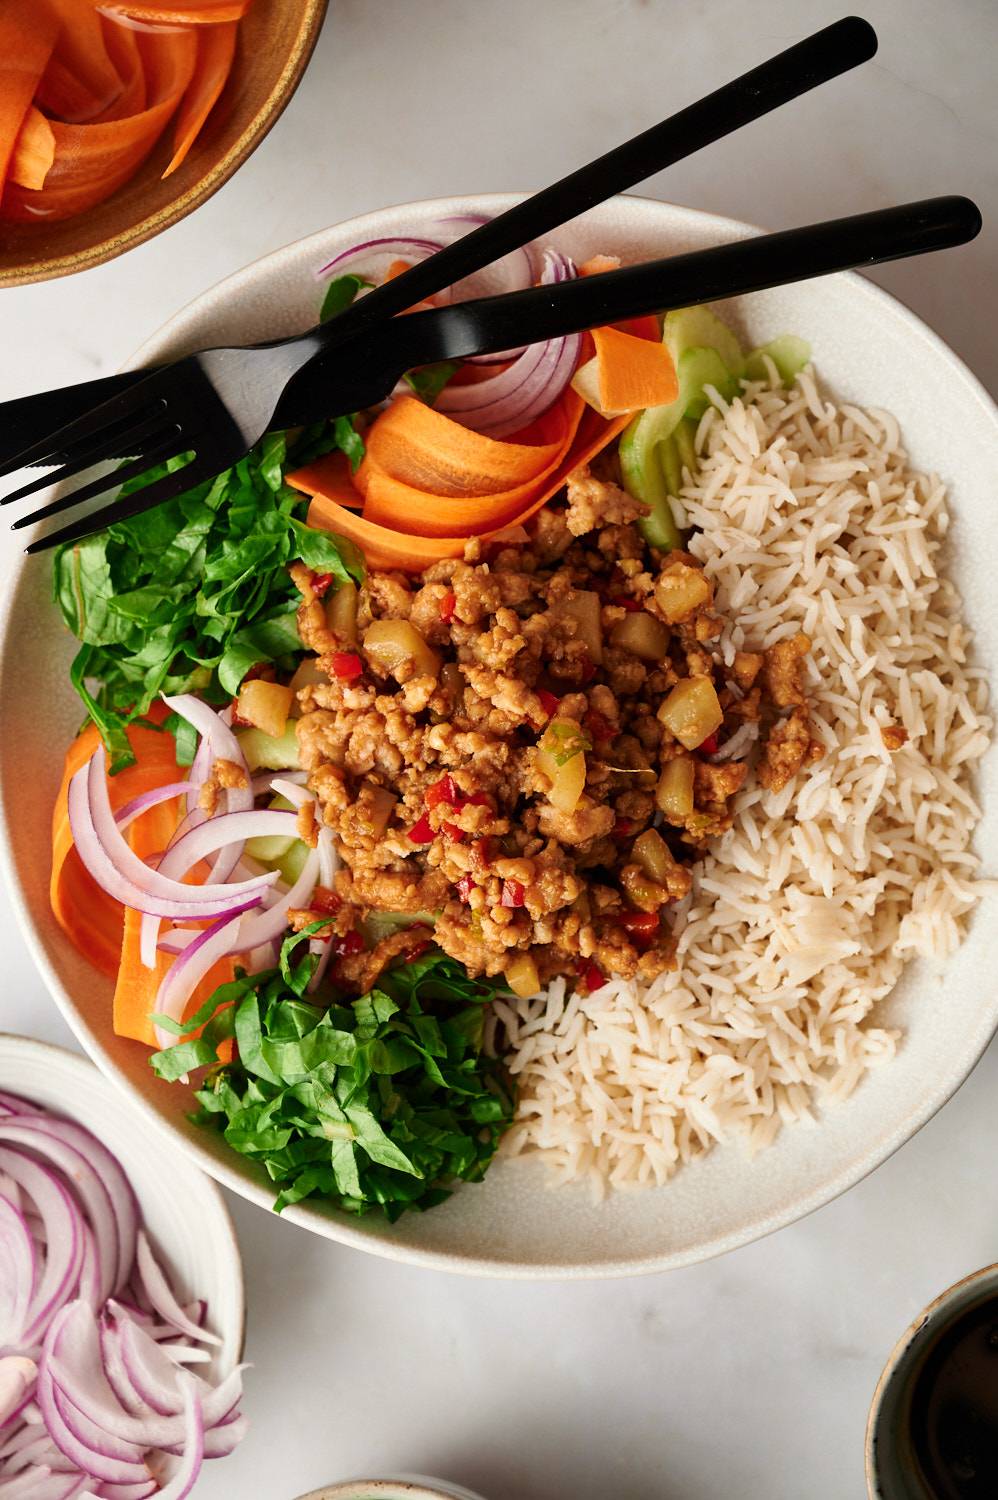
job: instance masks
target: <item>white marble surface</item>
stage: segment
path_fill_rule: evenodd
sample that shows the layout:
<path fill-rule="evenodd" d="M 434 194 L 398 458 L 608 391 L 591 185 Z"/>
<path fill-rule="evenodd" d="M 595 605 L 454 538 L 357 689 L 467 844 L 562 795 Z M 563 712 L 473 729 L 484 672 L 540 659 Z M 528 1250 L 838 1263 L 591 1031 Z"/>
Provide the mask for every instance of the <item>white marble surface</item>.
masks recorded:
<path fill-rule="evenodd" d="M 953 1279 L 998 1257 L 998 1050 L 993 1046 L 965 1088 L 924 1131 L 871 1179 L 806 1221 L 720 1261 L 644 1281 L 552 1286 L 453 1279 L 378 1261 L 310 1238 L 233 1199 L 248 1275 L 251 1437 L 233 1459 L 209 1467 L 196 1493 L 205 1500 L 285 1500 L 330 1478 L 407 1469 L 446 1475 L 498 1500 L 851 1500 L 863 1494 L 862 1439 L 868 1401 L 885 1356 L 912 1314 Z M 459 191 L 539 186 L 839 14 L 822 0 L 336 0 L 307 79 L 283 120 L 237 178 L 192 218 L 121 260 L 76 278 L 0 294 L 0 399 L 111 370 L 176 308 L 223 275 L 288 240 L 378 204 Z M 998 14 L 992 0 L 868 0 L 862 11 L 878 26 L 882 48 L 875 62 L 651 182 L 649 193 L 776 227 L 955 190 L 980 202 L 988 230 L 960 256 L 959 276 L 944 256 L 873 273 L 927 319 L 994 390 L 998 387 L 994 266 L 998 195 L 994 75 Z M 0 1026 L 72 1045 L 0 897 Z M 3 539 L 0 569 L 14 556 Z"/>

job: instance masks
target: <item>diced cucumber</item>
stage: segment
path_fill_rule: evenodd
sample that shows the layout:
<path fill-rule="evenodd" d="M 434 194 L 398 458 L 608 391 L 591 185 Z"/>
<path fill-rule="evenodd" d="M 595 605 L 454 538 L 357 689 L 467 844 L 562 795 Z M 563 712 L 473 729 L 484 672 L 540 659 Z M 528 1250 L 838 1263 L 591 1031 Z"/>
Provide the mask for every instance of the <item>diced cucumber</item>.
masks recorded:
<path fill-rule="evenodd" d="M 680 388 L 680 399 L 685 398 L 683 414 L 698 421 L 711 402 L 703 390 L 708 385 L 714 387 L 727 402 L 739 393 L 738 377 L 732 373 L 716 349 L 712 347 L 693 347 L 686 350 L 679 358 L 678 369 Z"/>
<path fill-rule="evenodd" d="M 403 928 L 419 924 L 430 926 L 434 926 L 437 914 L 430 912 L 407 913 L 395 912 L 369 912 L 362 922 L 363 933 L 369 944 L 373 944 Z"/>
<path fill-rule="evenodd" d="M 772 360 L 785 387 L 792 386 L 798 374 L 811 360 L 812 350 L 809 342 L 793 335 L 784 335 L 751 352 L 745 361 L 745 376 L 752 380 L 764 380 L 769 379 L 765 361 L 766 355 Z"/>
<path fill-rule="evenodd" d="M 277 868 L 287 885 L 292 886 L 297 882 L 310 852 L 309 848 L 302 840 L 294 839 L 286 853 L 274 862 L 274 867 Z"/>
<path fill-rule="evenodd" d="M 256 728 L 241 729 L 237 731 L 239 743 L 251 771 L 299 769 L 299 749 L 294 719 L 289 721 L 283 736 L 273 737 Z"/>
<path fill-rule="evenodd" d="M 665 484 L 667 495 L 677 496 L 682 483 L 682 471 L 675 431 L 658 447 L 657 456 Z"/>
<path fill-rule="evenodd" d="M 262 863 L 278 869 L 281 863 L 291 852 L 295 845 L 299 845 L 303 842 L 294 835 L 271 835 L 248 839 L 244 850 L 250 857 Z M 294 811 L 294 804 L 284 797 L 279 795 L 272 798 L 269 804 L 270 810 Z"/>
<path fill-rule="evenodd" d="M 246 840 L 245 851 L 247 855 L 267 865 L 274 866 L 288 854 L 293 845 L 302 842 L 293 836 L 270 835 Z"/>
<path fill-rule="evenodd" d="M 732 330 L 705 305 L 669 311 L 665 317 L 663 327 L 663 341 L 671 353 L 678 369 L 681 358 L 687 350 L 708 348 L 716 350 L 730 372 L 737 377 L 742 373 L 744 358 L 740 343 Z"/>
<path fill-rule="evenodd" d="M 685 417 L 675 428 L 674 439 L 678 453 L 680 468 L 687 468 L 691 473 L 695 471 L 697 462 L 695 447 L 695 441 L 696 423 Z"/>

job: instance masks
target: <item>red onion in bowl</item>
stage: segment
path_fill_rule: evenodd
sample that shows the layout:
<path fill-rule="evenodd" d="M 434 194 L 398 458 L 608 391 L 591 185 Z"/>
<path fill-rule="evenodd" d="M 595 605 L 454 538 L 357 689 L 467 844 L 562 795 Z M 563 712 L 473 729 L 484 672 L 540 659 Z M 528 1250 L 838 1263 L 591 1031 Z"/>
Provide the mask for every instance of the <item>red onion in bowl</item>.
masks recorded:
<path fill-rule="evenodd" d="M 91 1496 L 93 1500 L 184 1499 L 192 1490 L 204 1459 L 228 1455 L 244 1434 L 246 1425 L 238 1410 L 243 1385 L 239 1367 L 214 1387 L 183 1365 L 218 1338 L 200 1324 L 204 1303 L 181 1307 L 144 1233 L 138 1229 L 135 1199 L 117 1160 L 80 1125 L 46 1114 L 28 1101 L 6 1095 L 0 1130 L 0 1289 L 6 1293 L 8 1270 L 20 1281 L 0 1307 L 0 1496 L 39 1500 Z M 126 1292 L 121 1302 L 101 1295 L 116 1283 Z"/>

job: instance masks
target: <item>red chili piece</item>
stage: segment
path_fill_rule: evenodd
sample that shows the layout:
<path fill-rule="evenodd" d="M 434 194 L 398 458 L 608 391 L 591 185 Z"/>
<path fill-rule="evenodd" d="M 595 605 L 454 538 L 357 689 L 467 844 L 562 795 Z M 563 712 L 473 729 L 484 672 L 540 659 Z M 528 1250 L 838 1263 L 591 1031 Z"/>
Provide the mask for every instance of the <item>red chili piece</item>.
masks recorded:
<path fill-rule="evenodd" d="M 487 870 L 493 858 L 493 845 L 494 841 L 489 835 L 476 840 L 472 846 L 472 859 L 475 868 L 481 872 Z"/>
<path fill-rule="evenodd" d="M 334 674 L 344 680 L 352 680 L 363 674 L 363 664 L 360 657 L 356 653 L 340 652 L 333 652 L 332 657 L 332 663 Z"/>
<path fill-rule="evenodd" d="M 455 593 L 448 591 L 441 599 L 439 609 L 440 619 L 445 623 L 450 623 L 455 616 L 457 600 Z"/>
<path fill-rule="evenodd" d="M 446 803 L 451 806 L 457 806 L 459 798 L 457 789 L 453 779 L 449 774 L 445 774 L 439 781 L 429 787 L 425 795 L 425 800 L 427 807 L 432 807 L 442 803 Z"/>
<path fill-rule="evenodd" d="M 328 590 L 333 580 L 333 575 L 330 573 L 322 573 L 315 576 L 312 583 L 312 588 L 314 595 L 318 598 L 322 598 Z"/>
<path fill-rule="evenodd" d="M 469 874 L 460 878 L 456 884 L 456 889 L 460 900 L 466 903 L 470 902 L 471 894 L 475 887 L 475 882 L 472 876 Z"/>
<path fill-rule="evenodd" d="M 345 934 L 336 942 L 334 950 L 336 954 L 343 957 L 357 954 L 365 949 L 364 939 L 358 931 L 354 929 Z"/>
<path fill-rule="evenodd" d="M 311 909 L 324 914 L 332 915 L 337 913 L 342 905 L 342 899 L 337 893 L 321 886 L 316 886 L 309 903 Z"/>
<path fill-rule="evenodd" d="M 501 906 L 509 908 L 522 908 L 525 903 L 525 888 L 522 882 L 514 879 L 507 879 L 503 884 L 501 899 Z"/>
<path fill-rule="evenodd" d="M 476 792 L 470 796 L 459 801 L 456 805 L 460 808 L 470 805 L 486 806 L 491 807 L 491 802 L 489 796 L 483 792 Z"/>
<path fill-rule="evenodd" d="M 555 716 L 560 705 L 560 698 L 556 695 L 548 690 L 540 689 L 537 694 L 546 715 L 549 720 Z"/>
<path fill-rule="evenodd" d="M 606 978 L 601 969 L 595 962 L 583 960 L 579 970 L 580 978 L 588 995 L 599 989 L 606 983 Z"/>
<path fill-rule="evenodd" d="M 466 836 L 464 830 L 457 825 L 451 822 L 446 821 L 442 823 L 442 829 L 448 839 L 453 842 L 458 843 L 462 842 Z"/>
<path fill-rule="evenodd" d="M 615 732 L 615 728 L 605 716 L 597 710 L 589 709 L 585 716 L 585 723 L 595 741 L 607 741 L 613 739 Z"/>
<path fill-rule="evenodd" d="M 715 753 L 718 748 L 719 742 L 717 733 L 715 732 L 706 737 L 697 748 L 701 753 L 708 755 Z"/>
<path fill-rule="evenodd" d="M 407 836 L 412 843 L 424 845 L 429 844 L 433 841 L 435 834 L 430 822 L 428 814 L 424 814 L 407 832 Z"/>
<path fill-rule="evenodd" d="M 631 596 L 622 594 L 610 596 L 607 600 L 608 604 L 624 608 L 628 612 L 640 612 L 642 608 L 642 604 Z"/>
<path fill-rule="evenodd" d="M 658 914 L 633 911 L 621 913 L 618 919 L 620 924 L 639 948 L 650 946 L 658 935 L 660 930 L 660 922 Z"/>
<path fill-rule="evenodd" d="M 633 832 L 634 824 L 633 820 L 627 817 L 617 817 L 611 831 L 613 837 L 618 838 L 627 838 Z"/>
<path fill-rule="evenodd" d="M 597 672 L 597 667 L 588 654 L 583 659 L 581 679 L 583 684 L 587 684 L 593 680 Z"/>

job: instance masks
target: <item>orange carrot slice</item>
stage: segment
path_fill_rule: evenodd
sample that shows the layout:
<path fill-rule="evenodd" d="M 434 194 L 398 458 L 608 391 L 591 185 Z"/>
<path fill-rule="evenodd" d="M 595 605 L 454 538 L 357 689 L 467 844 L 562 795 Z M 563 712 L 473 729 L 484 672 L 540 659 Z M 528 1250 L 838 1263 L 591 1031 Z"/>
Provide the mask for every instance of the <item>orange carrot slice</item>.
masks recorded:
<path fill-rule="evenodd" d="M 91 722 L 70 747 L 66 755 L 63 778 L 53 812 L 52 840 L 53 856 L 49 899 L 57 922 L 77 948 L 105 974 L 116 975 L 122 939 L 123 907 L 99 888 L 81 862 L 73 843 L 67 808 L 68 785 L 73 775 L 85 764 L 100 744 L 99 732 Z M 112 807 L 116 810 L 137 794 L 180 778 L 171 735 L 140 726 L 131 726 L 127 732 L 137 763 L 107 780 Z M 133 822 L 129 831 L 135 851 L 147 854 L 162 848 L 176 825 L 176 807 L 173 803 L 151 809 Z M 167 713 L 161 705 L 154 705 L 147 717 L 160 723 Z M 164 834 L 164 817 L 169 825 Z"/>
<path fill-rule="evenodd" d="M 417 428 L 424 420 L 410 409 L 422 404 L 402 398 L 407 412 L 393 417 L 391 408 L 371 426 L 369 451 L 357 475 L 356 486 L 365 495 L 364 518 L 374 523 L 417 535 L 447 537 L 480 535 L 511 522 L 547 488 L 569 453 L 583 408 L 578 395 L 568 390 L 545 417 L 544 430 L 558 432 L 556 441 L 536 446 L 500 442 L 469 431 L 442 414 L 420 408 L 436 420 L 439 446 L 435 455 L 412 453 L 407 464 L 404 448 L 396 454 L 399 461 L 395 471 L 379 463 L 379 427 L 387 418 L 393 424 L 395 438 L 403 438 L 411 415 Z M 546 460 L 527 480 L 502 490 L 478 492 L 476 483 L 489 483 L 488 471 L 478 472 L 474 451 L 488 448 L 497 451 L 496 467 L 509 473 L 536 464 L 529 456 L 534 451 Z M 458 489 L 459 461 L 463 449 L 468 465 L 465 485 Z M 409 483 L 397 476 L 399 470 L 417 480 L 423 483 Z"/>
<path fill-rule="evenodd" d="M 336 454 L 320 460 L 315 464 L 285 477 L 294 487 L 312 496 L 307 518 L 309 526 L 335 533 L 354 541 L 362 550 L 369 566 L 393 570 L 419 572 L 442 559 L 461 556 L 468 541 L 463 537 L 441 538 L 406 535 L 372 523 L 345 504 L 351 484 L 348 465 L 342 455 Z"/>
<path fill-rule="evenodd" d="M 183 96 L 174 127 L 174 154 L 163 174 L 164 179 L 170 176 L 184 161 L 217 101 L 229 77 L 235 53 L 238 23 L 234 20 L 201 29 L 197 38 L 197 60 L 192 78 Z"/>
<path fill-rule="evenodd" d="M 57 42 L 49 65 L 39 87 L 36 102 L 48 115 L 67 123 L 86 123 L 107 109 L 122 93 L 122 81 L 109 53 L 101 17 L 94 4 L 79 0 L 44 0 L 58 18 L 60 28 Z"/>
<path fill-rule="evenodd" d="M 42 113 L 31 105 L 17 138 L 8 173 L 9 181 L 30 189 L 41 189 L 54 160 L 56 146 L 53 129 Z"/>
<path fill-rule="evenodd" d="M 26 116 L 49 61 L 58 36 L 58 22 L 55 14 L 37 5 L 37 0 L 3 0 L 0 4 L 0 192 L 4 188 L 11 159 Z"/>
<path fill-rule="evenodd" d="M 138 34 L 137 41 L 148 83 L 150 106 L 139 114 L 102 123 L 75 125 L 52 122 L 56 145 L 55 158 L 42 190 L 36 192 L 12 183 L 4 196 L 3 213 L 9 219 L 36 221 L 42 216 L 51 222 L 71 216 L 101 202 L 127 181 L 154 147 L 192 77 L 197 53 L 195 36 L 189 30 Z"/>
<path fill-rule="evenodd" d="M 124 924 L 113 1004 L 113 1027 L 115 1034 L 153 1046 L 157 1045 L 151 1016 L 155 1013 L 157 993 L 164 977 L 174 960 L 174 955 L 158 953 L 155 968 L 149 969 L 142 963 L 140 953 L 141 914 L 131 909 L 124 909 Z M 185 1010 L 185 1016 L 190 1015 L 222 984 L 232 982 L 235 967 L 233 958 L 225 958 L 217 962 L 197 986 Z"/>
<path fill-rule="evenodd" d="M 664 343 L 635 336 L 612 327 L 592 329 L 592 338 L 595 346 L 600 403 L 603 410 L 624 413 L 672 403 L 678 395 L 678 378 L 672 356 Z"/>
<path fill-rule="evenodd" d="M 208 26 L 241 20 L 249 8 L 250 0 L 231 0 L 231 4 L 220 0 L 216 3 L 163 5 L 151 0 L 148 4 L 141 0 L 103 0 L 103 9 L 108 12 L 128 17 L 145 23 Z"/>
<path fill-rule="evenodd" d="M 143 61 L 138 44 L 138 34 L 135 29 L 104 17 L 103 24 L 107 51 L 122 82 L 122 90 L 115 100 L 95 117 L 93 123 L 106 123 L 141 113 L 148 106 L 148 92 Z"/>
<path fill-rule="evenodd" d="M 530 429 L 535 440 L 527 442 L 500 440 L 475 432 L 415 398 L 404 396 L 397 398 L 374 422 L 366 435 L 366 455 L 358 475 L 358 489 L 365 491 L 365 465 L 391 475 L 403 484 L 438 495 L 466 499 L 470 496 L 499 494 L 543 478 L 562 453 L 574 430 L 565 405 L 560 401 Z"/>

